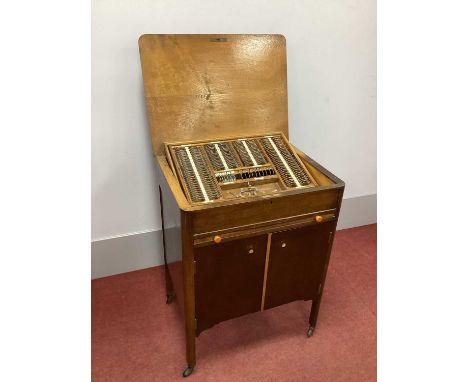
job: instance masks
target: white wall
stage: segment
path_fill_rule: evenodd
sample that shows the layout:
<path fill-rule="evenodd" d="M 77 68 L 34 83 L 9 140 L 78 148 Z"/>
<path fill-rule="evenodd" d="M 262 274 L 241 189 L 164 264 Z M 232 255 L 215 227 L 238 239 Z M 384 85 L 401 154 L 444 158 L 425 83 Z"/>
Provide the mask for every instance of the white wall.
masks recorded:
<path fill-rule="evenodd" d="M 202 1 L 110 0 L 92 0 L 92 240 L 160 228 L 157 206 L 156 182 L 144 105 L 137 39 L 143 33 L 278 33 L 286 35 L 288 56 L 289 127 L 291 141 L 346 182 L 345 198 L 376 194 L 376 5 L 374 0 L 258 1 L 206 0 Z"/>

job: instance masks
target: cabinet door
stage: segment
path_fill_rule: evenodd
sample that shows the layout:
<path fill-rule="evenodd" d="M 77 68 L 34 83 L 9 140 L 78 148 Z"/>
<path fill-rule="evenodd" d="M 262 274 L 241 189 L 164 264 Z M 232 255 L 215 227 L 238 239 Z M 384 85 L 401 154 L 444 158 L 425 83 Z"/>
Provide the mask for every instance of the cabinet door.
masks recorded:
<path fill-rule="evenodd" d="M 219 322 L 260 310 L 261 304 L 267 239 L 267 235 L 258 236 L 221 243 L 195 249 L 195 295 L 196 299 L 195 306 L 197 322 L 197 334 Z"/>
<path fill-rule="evenodd" d="M 265 308 L 270 308 L 297 300 L 308 300 L 316 297 L 323 274 L 328 251 L 330 234 L 333 230 L 333 223 L 329 222 L 296 229 L 274 233 L 271 239 L 265 300 Z"/>

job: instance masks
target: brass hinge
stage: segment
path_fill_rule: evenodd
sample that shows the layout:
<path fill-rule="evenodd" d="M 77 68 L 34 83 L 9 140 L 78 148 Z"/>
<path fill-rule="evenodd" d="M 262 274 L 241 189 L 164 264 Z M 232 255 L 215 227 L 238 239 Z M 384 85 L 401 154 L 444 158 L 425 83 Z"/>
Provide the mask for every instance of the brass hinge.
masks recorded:
<path fill-rule="evenodd" d="M 322 287 L 322 283 L 320 283 L 318 287 L 318 289 L 317 293 L 320 294 L 321 292 Z"/>
<path fill-rule="evenodd" d="M 330 243 L 332 239 L 333 233 L 334 232 L 330 232 L 329 234 L 328 243 Z"/>
<path fill-rule="evenodd" d="M 196 272 L 196 261 L 192 262 L 194 263 L 193 267 L 194 271 L 194 275 Z"/>

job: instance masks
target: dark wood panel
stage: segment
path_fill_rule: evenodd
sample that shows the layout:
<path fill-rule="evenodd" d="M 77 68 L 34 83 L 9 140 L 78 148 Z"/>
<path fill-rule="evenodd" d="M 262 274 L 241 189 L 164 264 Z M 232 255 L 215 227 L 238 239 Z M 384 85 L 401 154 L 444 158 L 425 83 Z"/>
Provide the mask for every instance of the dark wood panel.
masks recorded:
<path fill-rule="evenodd" d="M 195 288 L 196 304 L 197 334 L 219 322 L 260 310 L 262 295 L 267 235 L 252 237 L 195 249 Z"/>
<path fill-rule="evenodd" d="M 334 228 L 334 221 L 321 224 L 275 233 L 272 236 L 269 259 L 265 303 L 265 308 L 270 308 L 297 300 L 307 300 L 312 299 L 318 294 L 327 257 L 330 235 Z"/>

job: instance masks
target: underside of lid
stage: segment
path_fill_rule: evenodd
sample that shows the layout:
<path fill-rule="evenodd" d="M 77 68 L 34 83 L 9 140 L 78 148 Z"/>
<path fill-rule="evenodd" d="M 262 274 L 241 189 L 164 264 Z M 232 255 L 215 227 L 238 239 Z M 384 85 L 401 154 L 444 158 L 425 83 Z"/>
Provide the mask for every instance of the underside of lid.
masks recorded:
<path fill-rule="evenodd" d="M 151 130 L 153 151 L 156 156 L 164 153 L 164 142 L 179 142 L 208 139 L 213 140 L 237 136 L 277 132 L 281 132 L 288 138 L 287 93 L 286 53 L 285 38 L 280 35 L 142 35 L 139 40 L 140 53 L 148 117 Z"/>

